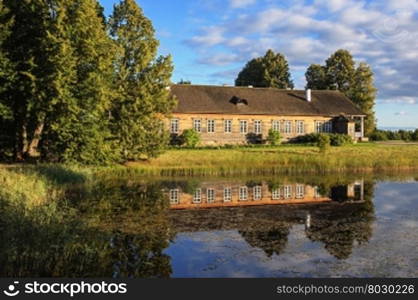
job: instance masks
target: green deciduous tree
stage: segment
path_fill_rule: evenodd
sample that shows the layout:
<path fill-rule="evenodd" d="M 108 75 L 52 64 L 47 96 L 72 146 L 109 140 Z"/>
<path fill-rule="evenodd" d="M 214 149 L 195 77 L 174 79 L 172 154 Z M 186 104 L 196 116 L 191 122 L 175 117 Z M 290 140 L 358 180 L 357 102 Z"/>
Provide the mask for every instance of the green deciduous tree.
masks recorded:
<path fill-rule="evenodd" d="M 32 154 L 34 145 L 38 138 L 39 128 L 48 106 L 51 102 L 50 94 L 54 88 L 54 69 L 50 63 L 49 57 L 51 49 L 48 37 L 49 21 L 53 16 L 49 9 L 49 5 L 45 1 L 35 0 L 16 1 L 4 0 L 3 2 L 8 12 L 2 22 L 12 22 L 10 33 L 2 45 L 2 51 L 8 58 L 12 65 L 7 82 L 2 88 L 5 88 L 3 96 L 8 101 L 8 106 L 12 113 L 12 128 L 14 144 L 13 149 L 15 159 L 20 160 Z"/>
<path fill-rule="evenodd" d="M 308 67 L 306 74 L 305 72 L 305 74 L 307 83 L 306 88 L 310 89 L 319 90 L 327 89 L 328 88 L 326 72 L 326 68 L 323 66 L 317 64 L 313 64 Z"/>
<path fill-rule="evenodd" d="M 269 49 L 264 56 L 250 60 L 239 74 L 235 82 L 235 86 L 247 86 L 251 85 L 255 87 L 273 87 L 283 89 L 293 89 L 294 86 L 291 77 L 288 63 L 284 55 L 275 52 Z"/>
<path fill-rule="evenodd" d="M 309 67 L 305 75 L 307 83 L 306 87 L 309 88 L 323 90 L 328 89 L 341 91 L 357 105 L 359 109 L 363 111 L 367 116 L 365 120 L 365 134 L 368 136 L 375 130 L 376 124 L 374 109 L 376 94 L 376 90 L 374 83 L 373 73 L 369 65 L 365 63 L 360 63 L 357 68 L 354 60 L 349 51 L 340 49 L 330 56 L 326 61 L 325 66 L 317 65 L 314 64 Z"/>
<path fill-rule="evenodd" d="M 10 36 L 10 29 L 13 20 L 7 17 L 8 13 L 8 9 L 4 5 L 2 0 L 0 0 L 0 159 L 11 158 L 14 142 L 14 137 L 12 133 L 13 125 L 13 113 L 11 109 L 11 105 L 10 100 L 6 92 L 11 81 L 12 71 L 11 63 L 3 49 L 4 41 Z"/>
<path fill-rule="evenodd" d="M 326 74 L 328 86 L 329 90 L 330 89 L 338 90 L 345 93 L 351 88 L 353 81 L 355 73 L 355 63 L 352 56 L 349 51 L 341 49 L 335 52 L 331 57 L 326 60 Z"/>
<path fill-rule="evenodd" d="M 108 26 L 101 7 L 97 0 L 0 0 L 0 130 L 0 159 L 12 153 L 17 161 L 39 156 L 48 161 L 91 163 L 104 163 L 156 156 L 167 141 L 168 135 L 163 128 L 163 120 L 176 104 L 168 89 L 172 68 L 171 57 L 157 57 L 158 42 L 155 38 L 153 26 L 133 0 L 124 0 L 116 7 Z"/>
<path fill-rule="evenodd" d="M 163 118 L 169 114 L 175 105 L 175 101 L 168 89 L 173 68 L 170 56 L 156 58 L 159 43 L 155 37 L 155 32 L 151 22 L 133 0 L 124 0 L 114 7 L 114 12 L 109 21 L 110 33 L 118 48 L 117 57 L 115 61 L 115 84 L 117 88 L 117 94 L 112 107 L 112 131 L 119 145 L 123 160 L 134 160 L 145 156 L 150 157 L 156 156 L 168 141 L 169 136 L 164 129 Z"/>
<path fill-rule="evenodd" d="M 52 66 L 62 66 L 59 73 L 61 80 L 60 96 L 57 100 L 47 120 L 48 124 L 47 134 L 42 144 L 43 156 L 49 160 L 68 161 L 74 161 L 86 163 L 103 163 L 112 159 L 113 152 L 111 147 L 108 115 L 113 94 L 112 83 L 114 52 L 113 42 L 107 34 L 102 19 L 97 12 L 97 0 L 68 0 L 60 2 L 57 11 L 57 17 L 53 23 L 53 39 L 58 48 Z"/>

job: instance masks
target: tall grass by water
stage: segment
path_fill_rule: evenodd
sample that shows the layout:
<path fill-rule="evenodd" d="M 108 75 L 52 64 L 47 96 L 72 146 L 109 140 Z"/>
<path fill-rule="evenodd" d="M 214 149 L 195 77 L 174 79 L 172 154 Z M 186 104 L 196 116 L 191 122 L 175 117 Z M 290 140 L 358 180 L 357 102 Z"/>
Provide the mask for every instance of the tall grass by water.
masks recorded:
<path fill-rule="evenodd" d="M 0 198 L 12 199 L 36 205 L 53 198 L 57 198 L 66 186 L 83 185 L 100 180 L 111 180 L 155 176 L 229 176 L 236 175 L 245 176 L 284 174 L 288 175 L 309 174 L 355 173 L 414 171 L 418 169 L 418 145 L 398 145 L 359 144 L 345 147 L 333 147 L 326 153 L 320 153 L 317 147 L 308 146 L 283 145 L 276 147 L 264 147 L 258 148 L 246 147 L 231 149 L 178 149 L 168 150 L 158 158 L 148 161 L 128 163 L 124 166 L 118 165 L 107 167 L 95 167 L 69 166 L 56 164 L 36 165 L 0 166 Z"/>
<path fill-rule="evenodd" d="M 144 162 L 133 162 L 128 164 L 129 168 L 122 172 L 134 172 L 146 175 L 179 176 L 200 175 L 206 176 L 213 175 L 221 176 L 238 175 L 296 174 L 307 173 L 363 172 L 414 170 L 418 169 L 418 145 L 395 145 L 359 144 L 345 147 L 333 147 L 326 153 L 320 153 L 317 147 L 283 145 L 278 147 L 260 148 L 219 149 L 169 150 L 157 159 Z"/>

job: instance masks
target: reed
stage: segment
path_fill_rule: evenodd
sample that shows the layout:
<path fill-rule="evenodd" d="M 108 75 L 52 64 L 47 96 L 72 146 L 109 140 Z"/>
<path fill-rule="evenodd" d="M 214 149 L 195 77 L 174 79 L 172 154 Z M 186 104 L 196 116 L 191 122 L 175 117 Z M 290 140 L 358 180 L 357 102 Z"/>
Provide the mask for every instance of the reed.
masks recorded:
<path fill-rule="evenodd" d="M 204 176 L 215 175 L 219 176 L 240 175 L 296 174 L 315 173 L 368 172 L 411 170 L 418 170 L 418 145 L 380 145 L 368 143 L 342 147 L 333 147 L 325 153 L 321 153 L 316 147 L 283 145 L 277 147 L 263 148 L 209 149 L 185 150 L 181 149 L 169 150 L 158 158 L 150 161 L 129 163 L 125 171 L 119 169 L 119 172 L 123 172 L 154 176 Z"/>

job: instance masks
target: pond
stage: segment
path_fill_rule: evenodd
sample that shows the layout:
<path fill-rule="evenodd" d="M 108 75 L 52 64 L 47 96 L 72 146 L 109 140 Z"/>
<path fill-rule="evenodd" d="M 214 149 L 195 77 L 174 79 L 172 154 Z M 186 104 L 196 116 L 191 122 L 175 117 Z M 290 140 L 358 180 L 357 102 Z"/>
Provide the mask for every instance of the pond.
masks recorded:
<path fill-rule="evenodd" d="M 418 176 L 412 174 L 376 176 L 356 174 L 352 175 L 337 175 L 216 178 L 134 178 L 98 180 L 94 184 L 71 187 L 59 203 L 52 203 L 38 209 L 29 211 L 23 207 L 10 209 L 0 201 L 0 277 L 100 277 L 115 278 L 138 277 L 142 278 L 169 277 L 418 277 Z"/>

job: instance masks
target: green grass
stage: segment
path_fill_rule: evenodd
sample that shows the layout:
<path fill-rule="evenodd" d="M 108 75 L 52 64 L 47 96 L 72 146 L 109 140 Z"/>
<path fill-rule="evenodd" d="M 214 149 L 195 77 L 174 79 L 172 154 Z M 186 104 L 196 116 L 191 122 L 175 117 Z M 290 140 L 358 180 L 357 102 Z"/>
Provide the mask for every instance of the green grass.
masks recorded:
<path fill-rule="evenodd" d="M 97 180 L 115 180 L 119 178 L 127 178 L 155 176 L 205 176 L 258 175 L 286 174 L 290 175 L 343 173 L 392 172 L 418 170 L 418 145 L 388 145 L 369 143 L 340 147 L 332 147 L 327 154 L 320 153 L 317 147 L 296 145 L 283 145 L 275 147 L 255 147 L 227 149 L 174 149 L 168 150 L 158 158 L 148 161 L 130 163 L 125 166 L 118 165 L 109 167 L 92 167 L 57 165 L 34 165 L 0 166 L 0 198 L 26 199 L 26 203 L 39 203 L 55 197 L 69 185 L 92 183 Z"/>
<path fill-rule="evenodd" d="M 296 174 L 307 173 L 356 172 L 370 172 L 387 171 L 414 170 L 418 169 L 418 145 L 382 145 L 371 143 L 364 143 L 342 147 L 333 147 L 325 154 L 319 152 L 317 147 L 308 146 L 284 145 L 273 147 L 225 149 L 175 149 L 169 150 L 159 157 L 150 161 L 129 163 L 126 172 L 134 172 L 144 175 L 177 176 L 198 175 L 217 175 L 221 176 L 236 175 Z"/>

